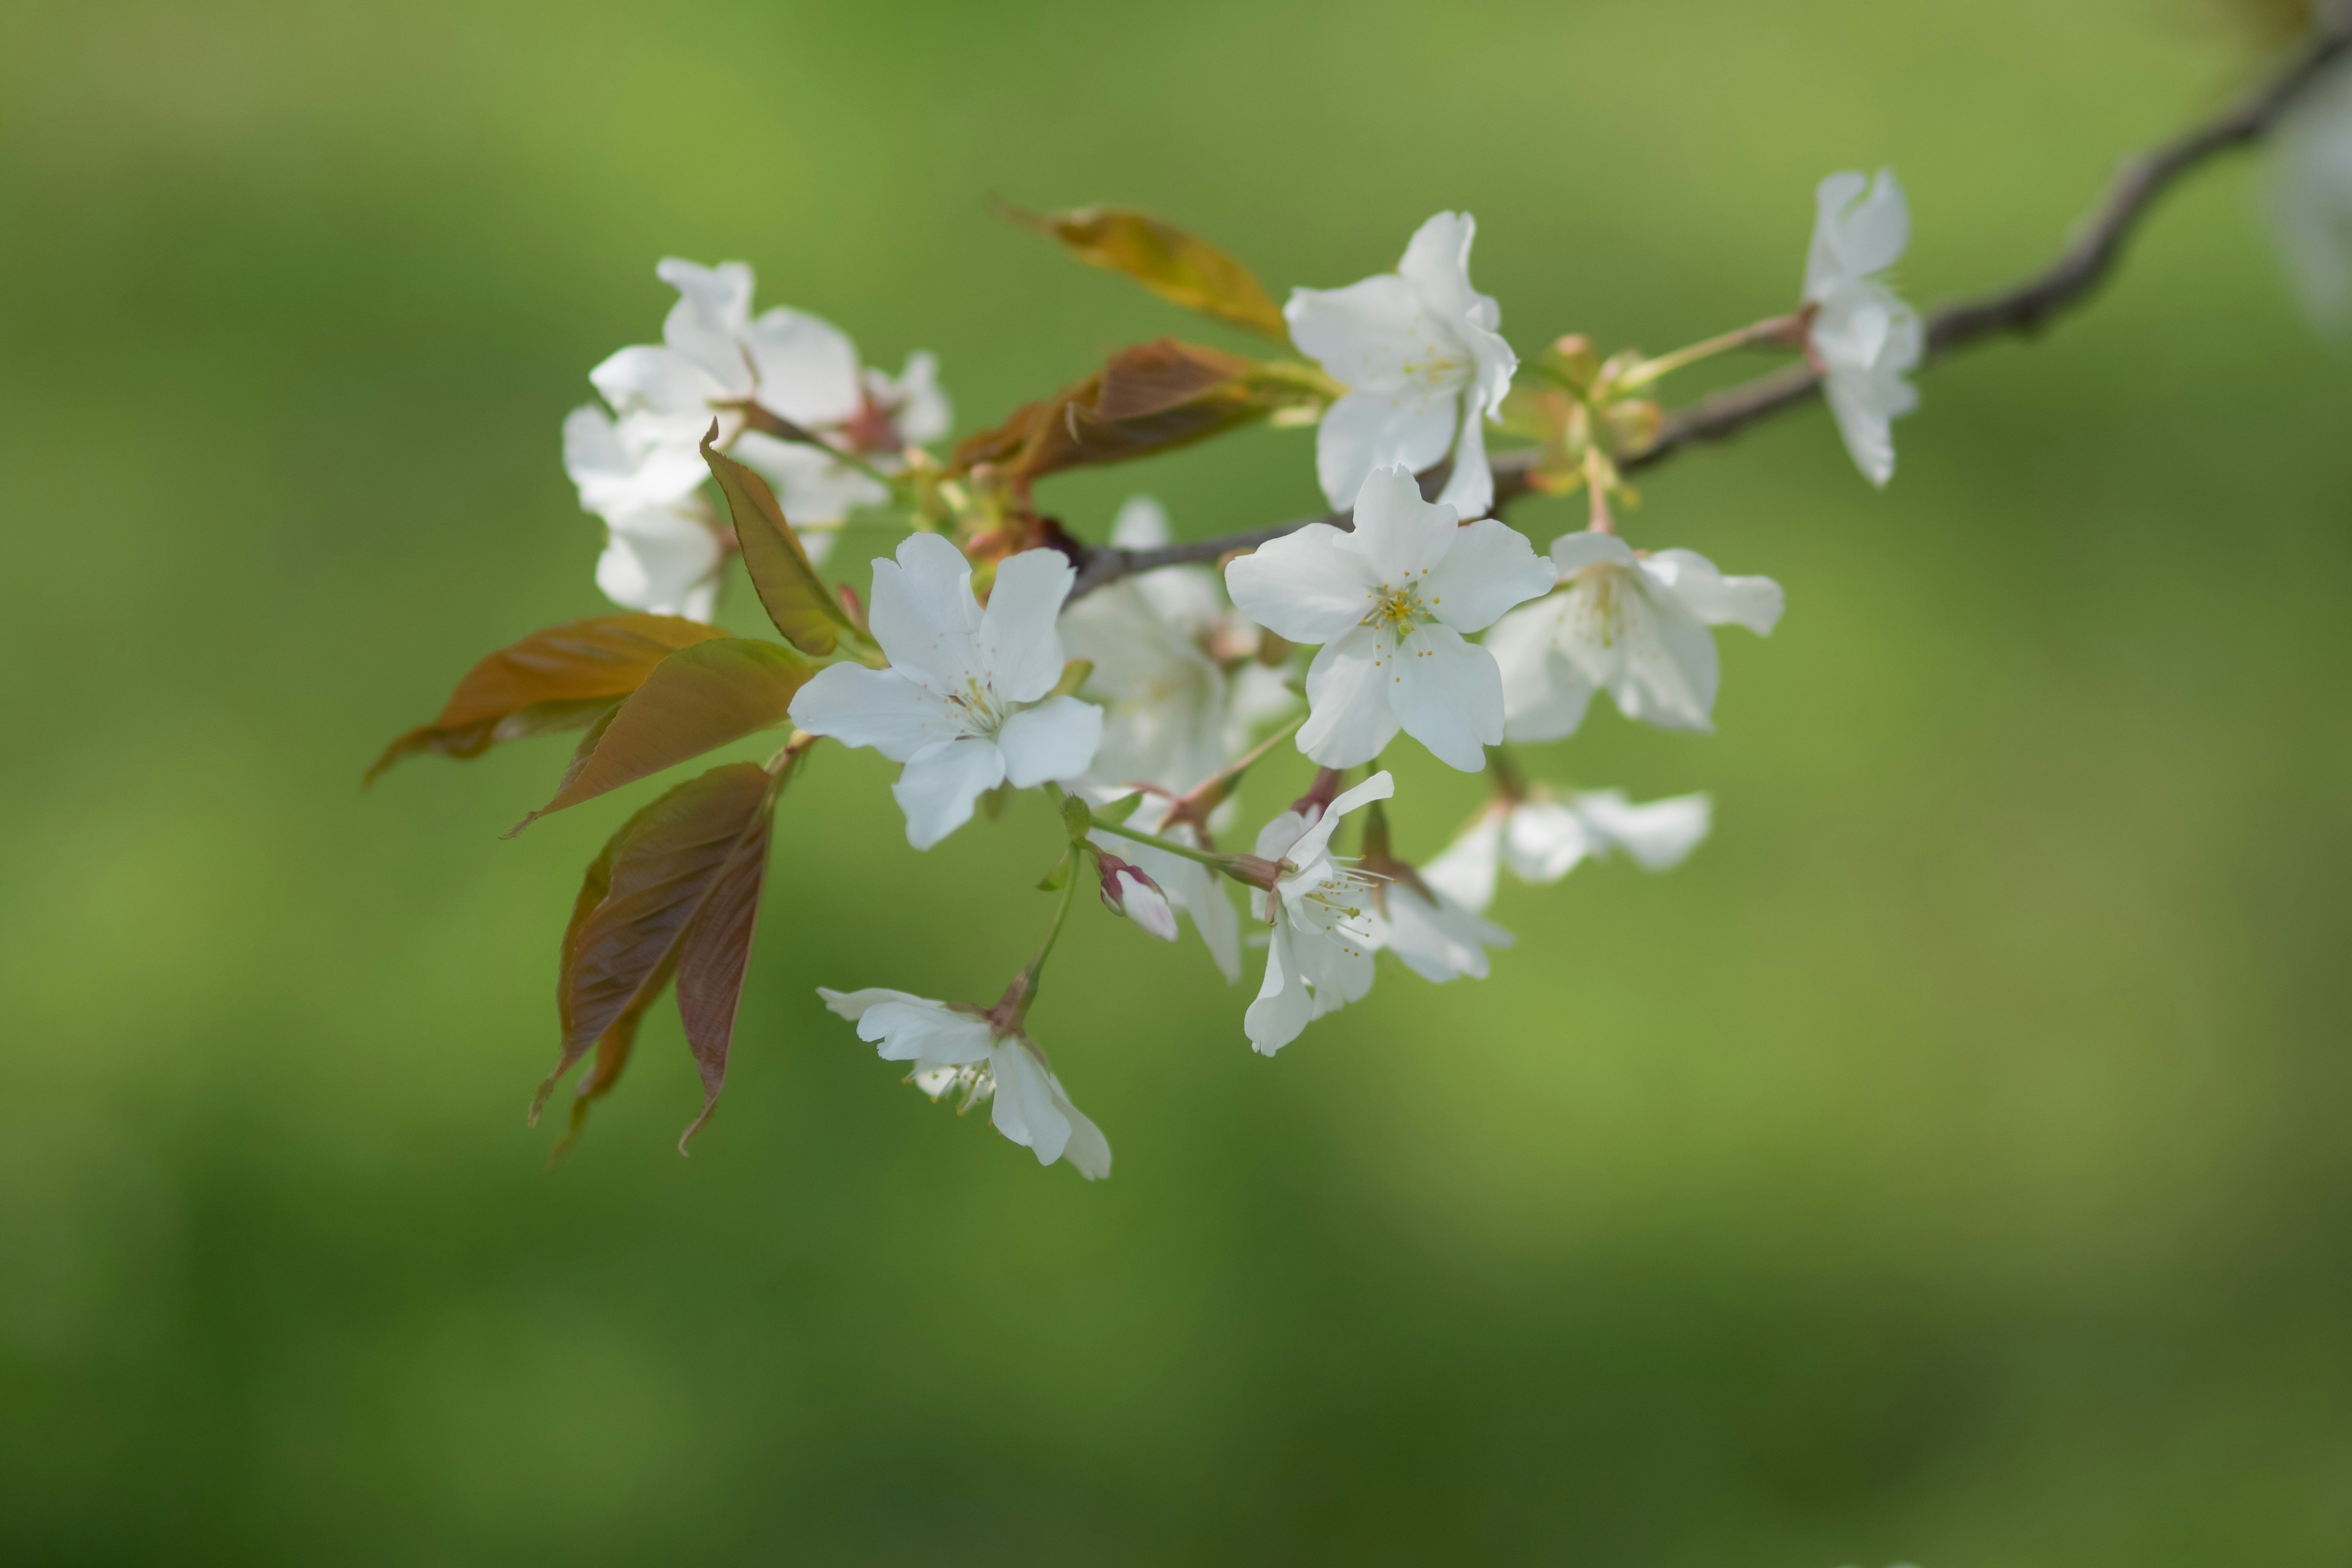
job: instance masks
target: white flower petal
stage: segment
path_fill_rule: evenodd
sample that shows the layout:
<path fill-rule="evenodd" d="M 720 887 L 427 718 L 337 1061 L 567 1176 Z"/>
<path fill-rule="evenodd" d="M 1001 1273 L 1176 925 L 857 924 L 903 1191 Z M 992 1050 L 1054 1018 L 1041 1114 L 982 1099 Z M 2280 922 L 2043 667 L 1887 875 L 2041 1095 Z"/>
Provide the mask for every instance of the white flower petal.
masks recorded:
<path fill-rule="evenodd" d="M 1598 564 L 1633 567 L 1639 560 L 1633 549 L 1618 535 L 1588 530 L 1564 533 L 1555 538 L 1549 552 L 1557 576 L 1563 581 L 1587 567 Z"/>
<path fill-rule="evenodd" d="M 1041 1164 L 1050 1164 L 1060 1158 L 1070 1138 L 1073 1124 L 1057 1101 L 1045 1066 L 1027 1042 L 1015 1036 L 998 1042 L 991 1057 L 997 1079 L 992 1122 L 1010 1141 L 1030 1147 Z"/>
<path fill-rule="evenodd" d="M 811 429 L 840 424 L 856 416 L 863 405 L 863 384 L 856 347 L 841 330 L 812 314 L 778 307 L 764 312 L 742 331 L 742 341 L 758 380 L 757 401 L 770 411 Z"/>
<path fill-rule="evenodd" d="M 936 357 L 927 350 L 911 353 L 899 376 L 894 382 L 869 372 L 869 382 L 883 381 L 881 402 L 893 408 L 892 422 L 900 441 L 919 447 L 942 439 L 952 426 L 952 405 L 938 380 Z"/>
<path fill-rule="evenodd" d="M 1057 684 L 1064 668 L 1064 653 L 1055 623 L 1075 581 L 1075 571 L 1066 556 L 1053 549 L 1032 549 L 1000 562 L 976 641 L 991 674 L 991 685 L 1007 701 L 1024 702 L 1040 700 Z"/>
<path fill-rule="evenodd" d="M 1412 284 L 1400 275 L 1382 273 L 1335 290 L 1295 289 L 1284 310 L 1295 344 L 1341 384 L 1350 388 L 1391 387 L 1402 384 L 1402 368 L 1428 350 L 1432 329 L 1424 305 Z"/>
<path fill-rule="evenodd" d="M 1226 569 L 1225 582 L 1235 606 L 1253 620 L 1291 641 L 1305 644 L 1327 643 L 1358 624 L 1371 607 L 1378 584 L 1371 563 L 1360 552 L 1348 548 L 1349 535 L 1328 524 L 1313 522 L 1234 561 Z"/>
<path fill-rule="evenodd" d="M 1364 556 L 1381 584 L 1402 589 L 1441 565 L 1460 531 L 1453 508 L 1423 500 L 1411 470 L 1391 465 L 1374 468 L 1357 497 L 1350 543 Z"/>
<path fill-rule="evenodd" d="M 895 561 L 875 561 L 868 612 L 869 626 L 890 663 L 943 695 L 963 695 L 968 683 L 981 679 L 983 667 L 975 638 L 982 615 L 971 588 L 971 567 L 952 543 L 937 534 L 915 533 L 899 545 Z"/>
<path fill-rule="evenodd" d="M 1459 383 L 1433 384 L 1423 377 L 1403 384 L 1367 386 L 1349 393 L 1328 408 L 1318 428 L 1318 474 L 1328 500 L 1336 510 L 1353 507 L 1368 477 L 1376 468 L 1395 465 L 1416 474 L 1441 460 L 1454 444 L 1460 417 Z"/>
<path fill-rule="evenodd" d="M 835 1015 L 853 1022 L 858 1021 L 868 1008 L 881 1002 L 897 1002 L 923 1006 L 941 1006 L 940 1003 L 893 989 L 871 987 L 845 993 L 818 986 L 817 993 Z"/>
<path fill-rule="evenodd" d="M 1388 697 L 1397 646 L 1384 632 L 1358 626 L 1323 646 L 1310 664 L 1306 682 L 1311 714 L 1297 734 L 1297 749 L 1323 766 L 1343 768 L 1368 762 L 1380 753 L 1402 726 Z"/>
<path fill-rule="evenodd" d="M 1297 967 L 1294 933 L 1286 921 L 1274 926 L 1261 992 L 1244 1013 L 1244 1032 L 1254 1050 L 1268 1058 L 1298 1037 L 1313 1015 L 1313 1001 Z"/>
<path fill-rule="evenodd" d="M 1421 868 L 1422 879 L 1435 889 L 1473 911 L 1483 911 L 1491 904 L 1497 882 L 1503 827 L 1501 813 L 1485 810 L 1442 854 Z"/>
<path fill-rule="evenodd" d="M 1725 576 L 1706 558 L 1687 550 L 1671 549 L 1654 552 L 1644 561 L 1644 571 L 1664 585 L 1706 625 L 1738 624 L 1760 635 L 1769 635 L 1783 612 L 1785 598 L 1780 584 L 1764 576 Z"/>
<path fill-rule="evenodd" d="M 1577 731 L 1598 685 L 1559 647 L 1576 608 L 1567 594 L 1543 598 L 1505 616 L 1486 637 L 1484 645 L 1496 660 L 1503 682 L 1507 740 L 1534 743 L 1564 738 Z"/>
<path fill-rule="evenodd" d="M 1090 1181 L 1107 1179 L 1111 1170 L 1111 1152 L 1106 1139 L 1097 1126 L 1074 1105 L 1057 1077 L 1049 1073 L 1048 1081 L 1055 1106 L 1067 1121 L 1070 1129 L 1062 1155 L 1084 1178 Z"/>
<path fill-rule="evenodd" d="M 917 849 L 927 849 L 971 819 L 977 797 L 1003 781 L 1004 757 L 993 742 L 968 736 L 919 753 L 907 763 L 891 791 L 906 816 L 908 843 Z"/>
<path fill-rule="evenodd" d="M 1483 630 L 1515 605 L 1548 594 L 1556 583 L 1556 568 L 1549 559 L 1537 555 L 1526 535 L 1496 519 L 1483 519 L 1459 527 L 1444 559 L 1430 574 L 1421 590 L 1433 615 L 1458 632 L 1468 634 Z"/>
<path fill-rule="evenodd" d="M 1384 769 L 1339 795 L 1329 807 L 1283 852 L 1283 858 L 1303 868 L 1326 855 L 1329 839 L 1345 816 L 1373 801 L 1393 798 L 1394 787 L 1392 774 Z"/>
<path fill-rule="evenodd" d="M 925 999 L 910 998 L 905 1001 L 879 1000 L 865 1005 L 856 1022 L 859 1038 L 877 1044 L 881 1059 L 963 1065 L 989 1058 L 992 1049 L 992 1029 L 986 1021 Z"/>
<path fill-rule="evenodd" d="M 712 269 L 674 258 L 657 263 L 656 275 L 680 292 L 666 319 L 663 335 L 667 347 L 709 375 L 730 398 L 750 396 L 753 382 L 738 337 L 745 319 L 753 285 L 751 268 L 740 262 L 725 263 Z"/>
<path fill-rule="evenodd" d="M 696 363 L 668 348 L 640 345 L 619 350 L 589 372 L 591 383 L 619 415 L 640 411 L 688 422 L 712 418 L 711 403 L 728 399 L 731 395 L 728 387 Z"/>
<path fill-rule="evenodd" d="M 771 481 L 788 522 L 797 531 L 840 522 L 855 510 L 886 506 L 891 494 L 883 484 L 818 447 L 748 429 L 738 436 L 730 447 L 730 454 Z"/>
<path fill-rule="evenodd" d="M 1419 626 L 1398 643 L 1387 700 L 1403 729 L 1450 766 L 1469 773 L 1486 767 L 1485 747 L 1503 742 L 1505 726 L 1504 697 L 1500 673 L 1493 655 L 1443 624 Z"/>
<path fill-rule="evenodd" d="M 1576 811 L 1597 835 L 1612 846 L 1622 849 L 1646 870 L 1662 871 L 1681 864 L 1706 837 L 1711 826 L 1711 799 L 1704 793 L 1633 805 L 1619 791 L 1582 793 L 1572 798 Z"/>
<path fill-rule="evenodd" d="M 1817 220 L 1807 265 L 1805 299 L 1816 302 L 1841 286 L 1883 271 L 1899 259 L 1908 243 L 1910 222 L 1905 195 L 1889 169 L 1881 169 L 1873 183 L 1853 171 L 1827 176 L 1817 188 Z"/>
<path fill-rule="evenodd" d="M 1516 877 L 1538 886 L 1559 880 L 1588 856 L 1598 852 L 1602 846 L 1579 813 L 1550 800 L 1530 800 L 1515 805 L 1508 812 L 1503 837 L 1504 857 Z"/>
<path fill-rule="evenodd" d="M 793 697 L 789 710 L 793 722 L 802 730 L 836 739 L 852 747 L 871 746 L 893 762 L 904 763 L 930 747 L 950 742 L 968 732 L 964 713 L 896 669 L 874 670 L 846 661 L 821 668 Z"/>
<path fill-rule="evenodd" d="M 1003 776 L 1018 788 L 1030 788 L 1050 780 L 1073 780 L 1087 772 L 1102 738 L 1103 710 L 1073 696 L 1060 696 L 1015 714 L 1003 727 L 995 742 L 1003 755 Z"/>
<path fill-rule="evenodd" d="M 1452 468 L 1436 500 L 1453 510 L 1460 518 L 1483 519 L 1493 508 L 1495 489 L 1491 468 L 1486 449 L 1483 422 L 1475 406 L 1465 403 L 1452 453 Z"/>
<path fill-rule="evenodd" d="M 656 614 L 686 615 L 690 607 L 702 610 L 692 618 L 708 618 L 709 599 L 700 591 L 711 586 L 723 555 L 713 530 L 694 516 L 672 507 L 635 507 L 608 517 L 609 541 L 594 572 L 599 588 L 618 605 Z"/>

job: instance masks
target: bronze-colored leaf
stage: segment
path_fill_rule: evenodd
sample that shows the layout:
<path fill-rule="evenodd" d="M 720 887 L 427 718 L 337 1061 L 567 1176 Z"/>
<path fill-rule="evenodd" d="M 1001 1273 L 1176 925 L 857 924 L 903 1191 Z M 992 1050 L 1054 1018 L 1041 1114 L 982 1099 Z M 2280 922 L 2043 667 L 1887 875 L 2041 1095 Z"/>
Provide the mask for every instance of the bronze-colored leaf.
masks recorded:
<path fill-rule="evenodd" d="M 785 720 L 793 696 L 813 673 L 813 667 L 793 651 L 772 642 L 729 637 L 698 644 L 671 655 L 583 742 L 554 797 L 509 832 L 519 832 L 531 821 L 693 758 Z"/>
<path fill-rule="evenodd" d="M 666 616 L 628 614 L 593 617 L 541 631 L 482 660 L 460 682 L 437 719 L 395 739 L 366 773 L 368 783 L 404 757 L 434 751 L 455 758 L 472 758 L 506 741 L 586 727 L 639 686 L 652 670 L 677 650 L 729 635 L 698 622 Z"/>
<path fill-rule="evenodd" d="M 982 463 L 993 464 L 1023 482 L 1070 468 L 1120 462 L 1181 447 L 1265 417 L 1305 396 L 1297 383 L 1264 374 L 1264 368 L 1250 360 L 1167 337 L 1116 353 L 1096 374 L 1046 399 L 1024 405 L 998 427 L 969 437 L 956 448 L 950 469 L 961 474 Z"/>
<path fill-rule="evenodd" d="M 1186 230 L 1133 207 L 1095 206 L 1042 215 L 1000 203 L 1000 211 L 1013 222 L 1058 241 L 1073 257 L 1090 265 L 1125 274 L 1162 299 L 1283 343 L 1289 340 L 1281 310 L 1254 274 L 1233 256 Z"/>
<path fill-rule="evenodd" d="M 724 1084 L 727 1061 L 761 903 L 772 816 L 761 812 L 740 852 L 720 870 L 702 907 L 684 931 L 677 966 L 677 999 L 687 1038 L 703 1081 L 706 1098 L 702 1110 L 678 1140 L 681 1154 L 712 1113 Z"/>
<path fill-rule="evenodd" d="M 803 652 L 818 657 L 833 650 L 844 630 L 854 629 L 815 571 L 764 478 L 714 449 L 707 435 L 700 449 L 725 496 L 740 551 L 757 595 L 778 631 Z"/>
<path fill-rule="evenodd" d="M 558 1062 L 533 1102 L 533 1120 L 556 1084 L 593 1046 L 599 1049 L 598 1065 L 580 1091 L 587 1100 L 602 1095 L 619 1074 L 643 1015 L 678 967 L 685 933 L 740 863 L 755 852 L 764 857 L 775 780 L 765 769 L 746 763 L 724 765 L 678 785 L 631 818 L 608 843 L 584 878 L 562 945 L 558 999 L 562 1035 Z"/>

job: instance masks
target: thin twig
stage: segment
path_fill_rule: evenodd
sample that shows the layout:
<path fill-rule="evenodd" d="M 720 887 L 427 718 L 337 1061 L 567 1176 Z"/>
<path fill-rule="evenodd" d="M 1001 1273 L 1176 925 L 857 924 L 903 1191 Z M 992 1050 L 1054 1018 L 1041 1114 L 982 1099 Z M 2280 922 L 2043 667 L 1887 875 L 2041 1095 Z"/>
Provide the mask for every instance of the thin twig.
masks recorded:
<path fill-rule="evenodd" d="M 2086 300 L 2115 268 L 2130 234 L 2159 199 L 2185 175 L 2221 153 L 2257 142 L 2337 63 L 2352 53 L 2352 6 L 2332 6 L 2305 46 L 2285 67 L 2223 113 L 2129 162 L 2112 181 L 2096 207 L 2053 264 L 2007 289 L 1943 308 L 1927 320 L 1926 355 L 1931 359 L 2000 335 L 2038 333 L 2055 316 Z M 1718 393 L 1668 416 L 1651 445 L 1619 460 L 1623 470 L 1646 469 L 1692 444 L 1719 440 L 1818 395 L 1821 376 L 1809 365 L 1799 363 Z M 1318 521 L 1347 530 L 1352 518 L 1343 511 L 1150 550 L 1089 546 L 1082 551 L 1074 597 L 1124 576 L 1169 565 L 1213 561 L 1234 552 L 1252 549 Z M 1493 458 L 1496 512 L 1528 491 L 1534 449 L 1500 453 Z M 1439 475 L 1423 476 L 1424 492 L 1433 492 Z"/>

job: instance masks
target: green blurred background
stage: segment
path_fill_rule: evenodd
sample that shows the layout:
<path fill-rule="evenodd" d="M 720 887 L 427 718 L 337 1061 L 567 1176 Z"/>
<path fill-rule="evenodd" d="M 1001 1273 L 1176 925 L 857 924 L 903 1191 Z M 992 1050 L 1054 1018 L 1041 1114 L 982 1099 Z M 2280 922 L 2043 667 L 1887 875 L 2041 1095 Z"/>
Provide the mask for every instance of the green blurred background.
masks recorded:
<path fill-rule="evenodd" d="M 563 1171 L 521 1114 L 553 1051 L 552 952 L 583 862 L 650 785 L 498 841 L 560 767 L 562 742 L 406 767 L 362 795 L 362 765 L 491 647 L 601 607 L 557 433 L 597 359 L 658 332 L 657 256 L 753 261 L 761 293 L 841 321 L 879 363 L 935 348 L 967 432 L 1128 341 L 1204 327 L 987 217 L 982 200 L 1143 202 L 1234 247 L 1279 291 L 1376 271 L 1441 206 L 1478 216 L 1477 274 L 1523 353 L 1566 329 L 1661 350 L 1790 305 L 1822 173 L 1894 164 L 1917 214 L 1906 292 L 1943 300 L 2039 264 L 2123 152 L 2217 104 L 2258 62 L 2203 0 L 1086 5 L 158 4 L 15 5 L 0 19 L 0 467 L 10 490 L 0 894 L 0 1556 L 17 1563 L 1430 1563 L 2073 1568 L 2352 1561 L 2352 1158 L 2345 1116 L 2352 363 L 2305 329 L 2253 222 L 2256 163 L 2210 170 L 2150 224 L 2112 292 L 2036 346 L 1999 345 L 1932 371 L 1885 496 L 1858 479 L 1817 407 L 1661 470 L 1628 531 L 1784 583 L 1790 614 L 1769 643 L 1728 630 L 1717 737 L 1640 731 L 1608 714 L 1530 763 L 1554 781 L 1717 795 L 1717 836 L 1670 878 L 1608 863 L 1497 904 L 1522 943 L 1486 984 L 1431 988 L 1401 973 L 1268 1063 L 1196 944 L 1158 948 L 1083 904 L 1034 1023 L 1118 1152 L 1117 1177 L 1092 1187 L 927 1104 L 814 1002 L 817 984 L 992 996 L 1034 940 L 1054 826 L 1037 801 L 914 856 L 872 753 L 826 755 L 786 802 L 772 885 L 725 1105 L 687 1162 L 672 1147 L 699 1093 L 668 1010 Z M 1082 533 L 1141 488 L 1202 534 L 1313 508 L 1311 437 L 1265 432 L 1045 492 Z M 1400 848 L 1433 853 L 1479 792 L 1415 752 L 1401 759 Z M 1575 515 L 1555 504 L 1521 513 L 1540 542 Z"/>

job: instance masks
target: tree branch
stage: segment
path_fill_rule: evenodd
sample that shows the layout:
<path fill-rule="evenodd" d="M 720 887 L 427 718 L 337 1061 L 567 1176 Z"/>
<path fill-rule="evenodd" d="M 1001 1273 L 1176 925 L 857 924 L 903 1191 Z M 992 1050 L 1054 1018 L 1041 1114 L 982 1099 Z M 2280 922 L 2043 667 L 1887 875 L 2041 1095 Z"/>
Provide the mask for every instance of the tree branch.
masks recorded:
<path fill-rule="evenodd" d="M 2229 110 L 2132 160 L 2119 172 L 2067 247 L 2052 265 L 2007 289 L 1939 309 L 1927 320 L 1927 359 L 1998 336 L 2037 333 L 2060 313 L 2084 301 L 2115 268 L 2129 236 L 2158 200 L 2185 175 L 2221 153 L 2257 142 L 2337 63 L 2352 54 L 2352 5 L 2329 6 L 2311 37 L 2288 64 Z M 1819 394 L 1820 375 L 1801 363 L 1726 390 L 1669 415 L 1649 447 L 1619 461 L 1625 470 L 1646 469 L 1692 444 L 1720 440 Z M 1256 547 L 1318 521 L 1349 529 L 1350 514 L 1339 511 L 1213 538 L 1142 551 L 1109 546 L 1081 547 L 1073 597 L 1129 574 L 1170 565 L 1213 561 L 1230 552 Z M 1530 449 L 1500 453 L 1494 458 L 1496 512 L 1527 492 L 1535 453 Z M 1434 493 L 1444 474 L 1423 475 L 1423 493 Z"/>

